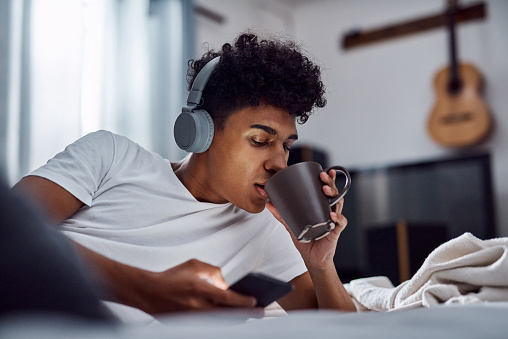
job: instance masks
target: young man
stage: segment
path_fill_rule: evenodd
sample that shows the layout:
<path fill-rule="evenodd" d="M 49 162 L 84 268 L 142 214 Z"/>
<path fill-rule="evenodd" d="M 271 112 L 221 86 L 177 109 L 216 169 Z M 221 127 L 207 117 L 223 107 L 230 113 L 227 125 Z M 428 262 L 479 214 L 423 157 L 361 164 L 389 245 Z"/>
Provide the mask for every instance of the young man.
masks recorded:
<path fill-rule="evenodd" d="M 77 243 L 82 254 L 92 262 L 111 287 L 114 301 L 154 314 L 170 311 L 222 307 L 252 307 L 256 300 L 225 290 L 227 286 L 249 272 L 257 271 L 294 283 L 295 290 L 278 301 L 287 310 L 318 307 L 354 311 L 354 306 L 338 277 L 332 260 L 338 238 L 348 221 L 341 214 L 343 200 L 334 207 L 331 217 L 338 227 L 326 238 L 306 244 L 298 243 L 279 222 L 283 222 L 264 192 L 264 185 L 272 175 L 286 167 L 290 147 L 297 139 L 296 121 L 305 122 L 314 108 L 326 105 L 319 67 L 303 56 L 296 44 L 277 40 L 261 40 L 251 33 L 240 35 L 233 45 L 225 44 L 219 52 L 211 51 L 192 63 L 189 72 L 191 86 L 203 67 L 213 59 L 219 62 L 212 69 L 197 108 L 206 110 L 213 120 L 213 139 L 209 147 L 172 164 L 125 138 L 103 131 L 93 133 L 80 139 L 16 185 L 15 189 L 30 195 L 67 236 Z M 324 193 L 330 196 L 339 194 L 334 182 L 335 172 L 321 174 Z"/>

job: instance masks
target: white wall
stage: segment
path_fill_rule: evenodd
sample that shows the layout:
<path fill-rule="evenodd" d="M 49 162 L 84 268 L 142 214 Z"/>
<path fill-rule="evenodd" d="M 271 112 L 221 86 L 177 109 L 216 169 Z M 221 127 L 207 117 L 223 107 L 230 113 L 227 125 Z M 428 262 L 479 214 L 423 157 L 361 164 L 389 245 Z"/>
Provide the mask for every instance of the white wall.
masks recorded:
<path fill-rule="evenodd" d="M 201 0 L 197 2 L 222 14 L 228 19 L 222 26 L 199 17 L 197 30 L 198 42 L 210 41 L 215 48 L 249 26 L 271 32 L 281 31 L 295 36 L 324 68 L 324 83 L 328 90 L 328 105 L 299 129 L 301 143 L 311 143 L 327 150 L 331 157 L 331 163 L 357 168 L 412 162 L 451 155 L 455 152 L 438 146 L 426 135 L 426 122 L 435 99 L 432 84 L 434 73 L 448 62 L 448 46 L 446 29 L 438 29 L 345 51 L 339 47 L 343 33 L 352 28 L 373 28 L 435 13 L 443 9 L 445 2 L 441 0 L 384 0 L 380 1 L 358 0 L 320 0 L 301 5 L 285 6 L 282 2 L 258 0 L 249 1 Z M 486 86 L 484 96 L 495 121 L 495 130 L 488 141 L 475 148 L 488 150 L 492 153 L 499 236 L 508 236 L 508 188 L 508 114 L 508 95 L 504 94 L 508 86 L 508 38 L 508 0 L 487 0 L 487 19 L 461 24 L 457 30 L 459 59 L 474 63 L 483 74 Z M 270 5 L 277 9 L 272 12 Z M 465 5 L 471 1 L 461 1 Z"/>
<path fill-rule="evenodd" d="M 208 48 L 219 49 L 225 42 L 229 42 L 240 33 L 252 28 L 258 33 L 267 35 L 275 33 L 282 33 L 294 36 L 295 30 L 294 14 L 287 6 L 276 1 L 266 0 L 195 0 L 195 4 L 215 12 L 223 16 L 225 19 L 223 23 L 219 24 L 207 18 L 198 15 L 196 19 L 196 37 L 197 45 L 196 55 L 199 56 L 208 50 Z"/>
<path fill-rule="evenodd" d="M 434 73 L 448 61 L 447 34 L 445 29 L 434 30 L 407 37 L 345 51 L 339 48 L 339 41 L 343 33 L 354 26 L 367 28 L 401 21 L 435 12 L 444 7 L 441 0 L 414 1 L 401 1 L 393 0 L 373 1 L 343 0 L 339 1 L 324 1 L 295 9 L 296 36 L 304 41 L 327 69 L 325 78 L 329 89 L 329 104 L 313 121 L 301 129 L 302 140 L 321 144 L 330 151 L 333 163 L 341 163 L 349 167 L 380 165 L 388 163 L 406 162 L 448 155 L 454 153 L 437 145 L 426 135 L 426 122 L 435 99 L 432 84 Z M 483 73 L 486 85 L 484 97 L 490 108 L 496 124 L 494 133 L 487 143 L 478 147 L 490 150 L 493 157 L 493 169 L 498 217 L 498 234 L 508 236 L 508 210 L 502 208 L 508 204 L 508 180 L 504 174 L 508 172 L 508 116 L 505 112 L 508 108 L 508 96 L 504 93 L 508 85 L 508 72 L 506 66 L 508 59 L 508 19 L 508 2 L 501 0 L 491 0 L 487 2 L 487 20 L 464 23 L 457 30 L 459 55 L 462 60 L 474 63 Z"/>

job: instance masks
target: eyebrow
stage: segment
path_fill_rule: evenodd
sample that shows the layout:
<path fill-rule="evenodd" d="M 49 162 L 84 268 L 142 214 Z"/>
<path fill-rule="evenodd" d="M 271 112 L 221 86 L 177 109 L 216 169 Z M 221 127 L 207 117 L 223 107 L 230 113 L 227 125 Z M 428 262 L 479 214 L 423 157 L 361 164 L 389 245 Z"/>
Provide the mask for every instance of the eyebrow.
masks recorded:
<path fill-rule="evenodd" d="M 277 130 L 274 129 L 268 126 L 259 124 L 255 124 L 250 126 L 250 128 L 253 128 L 260 129 L 272 135 L 276 135 L 278 134 Z M 298 135 L 294 134 L 293 134 L 289 136 L 288 139 L 297 140 L 298 140 Z"/>

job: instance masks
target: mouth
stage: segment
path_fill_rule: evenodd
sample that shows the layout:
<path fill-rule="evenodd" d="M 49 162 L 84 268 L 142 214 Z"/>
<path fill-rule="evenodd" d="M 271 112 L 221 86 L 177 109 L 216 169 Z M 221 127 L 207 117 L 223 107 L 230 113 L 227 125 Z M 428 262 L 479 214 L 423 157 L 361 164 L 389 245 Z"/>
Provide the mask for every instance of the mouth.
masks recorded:
<path fill-rule="evenodd" d="M 268 199 L 268 197 L 265 191 L 265 185 L 263 184 L 255 184 L 255 187 L 258 194 L 262 199 Z"/>

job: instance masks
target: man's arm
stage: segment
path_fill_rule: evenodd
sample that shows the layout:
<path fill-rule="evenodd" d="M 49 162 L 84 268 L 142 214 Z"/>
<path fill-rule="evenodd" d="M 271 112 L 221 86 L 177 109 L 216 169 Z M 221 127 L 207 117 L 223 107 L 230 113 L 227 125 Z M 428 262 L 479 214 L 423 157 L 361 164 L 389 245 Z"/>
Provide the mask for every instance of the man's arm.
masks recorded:
<path fill-rule="evenodd" d="M 228 290 L 219 268 L 194 260 L 189 261 L 163 272 L 151 272 L 117 262 L 101 255 L 80 245 L 75 244 L 85 261 L 89 262 L 110 290 L 112 300 L 121 303 L 141 309 L 148 313 L 153 314 L 173 311 L 192 310 L 203 310 L 222 306 L 235 307 L 252 307 L 256 304 L 254 298 L 238 294 Z M 78 209 L 82 207 L 83 203 L 62 187 L 51 181 L 41 177 L 33 176 L 27 176 L 14 186 L 13 190 L 23 195 L 42 211 L 52 225 L 56 225 L 73 215 Z"/>
<path fill-rule="evenodd" d="M 291 235 L 296 246 L 301 252 L 306 264 L 308 271 L 290 281 L 295 287 L 293 291 L 286 296 L 277 301 L 285 310 L 308 309 L 314 308 L 325 309 L 335 309 L 350 312 L 355 312 L 356 308 L 348 293 L 341 282 L 334 265 L 333 260 L 323 257 L 322 262 L 309 260 L 308 252 L 302 247 L 308 244 L 300 244 L 293 235 Z M 329 234 L 334 237 L 339 235 Z M 319 240 L 320 242 L 327 238 Z M 338 228 L 336 226 L 335 233 Z"/>
<path fill-rule="evenodd" d="M 28 176 L 21 179 L 12 189 L 25 197 L 37 207 L 44 215 L 48 220 L 51 225 L 56 225 L 73 215 L 77 210 L 83 206 L 83 203 L 62 187 L 55 183 L 47 179 L 36 176 Z"/>
<path fill-rule="evenodd" d="M 80 245 L 77 245 L 79 250 L 87 260 L 92 263 L 101 278 L 107 281 L 113 290 L 110 298 L 114 301 L 140 309 L 150 314 L 157 314 L 177 311 L 200 310 L 207 310 L 222 307 L 242 307 L 247 308 L 254 307 L 256 303 L 254 298 L 242 295 L 228 290 L 219 268 L 196 260 L 191 260 L 162 272 L 151 272 L 117 262 L 98 254 Z"/>
<path fill-rule="evenodd" d="M 291 280 L 290 283 L 293 284 L 294 288 L 291 292 L 277 301 L 279 305 L 287 311 L 293 310 L 318 308 L 318 305 L 315 292 L 309 272 L 305 272 Z"/>
<path fill-rule="evenodd" d="M 291 293 L 277 301 L 285 310 L 312 309 L 318 308 L 321 309 L 337 309 L 353 313 L 356 309 L 353 304 L 349 295 L 340 280 L 337 274 L 334 266 L 321 270 L 312 268 L 308 270 L 312 273 L 306 272 L 290 281 L 295 287 Z"/>

